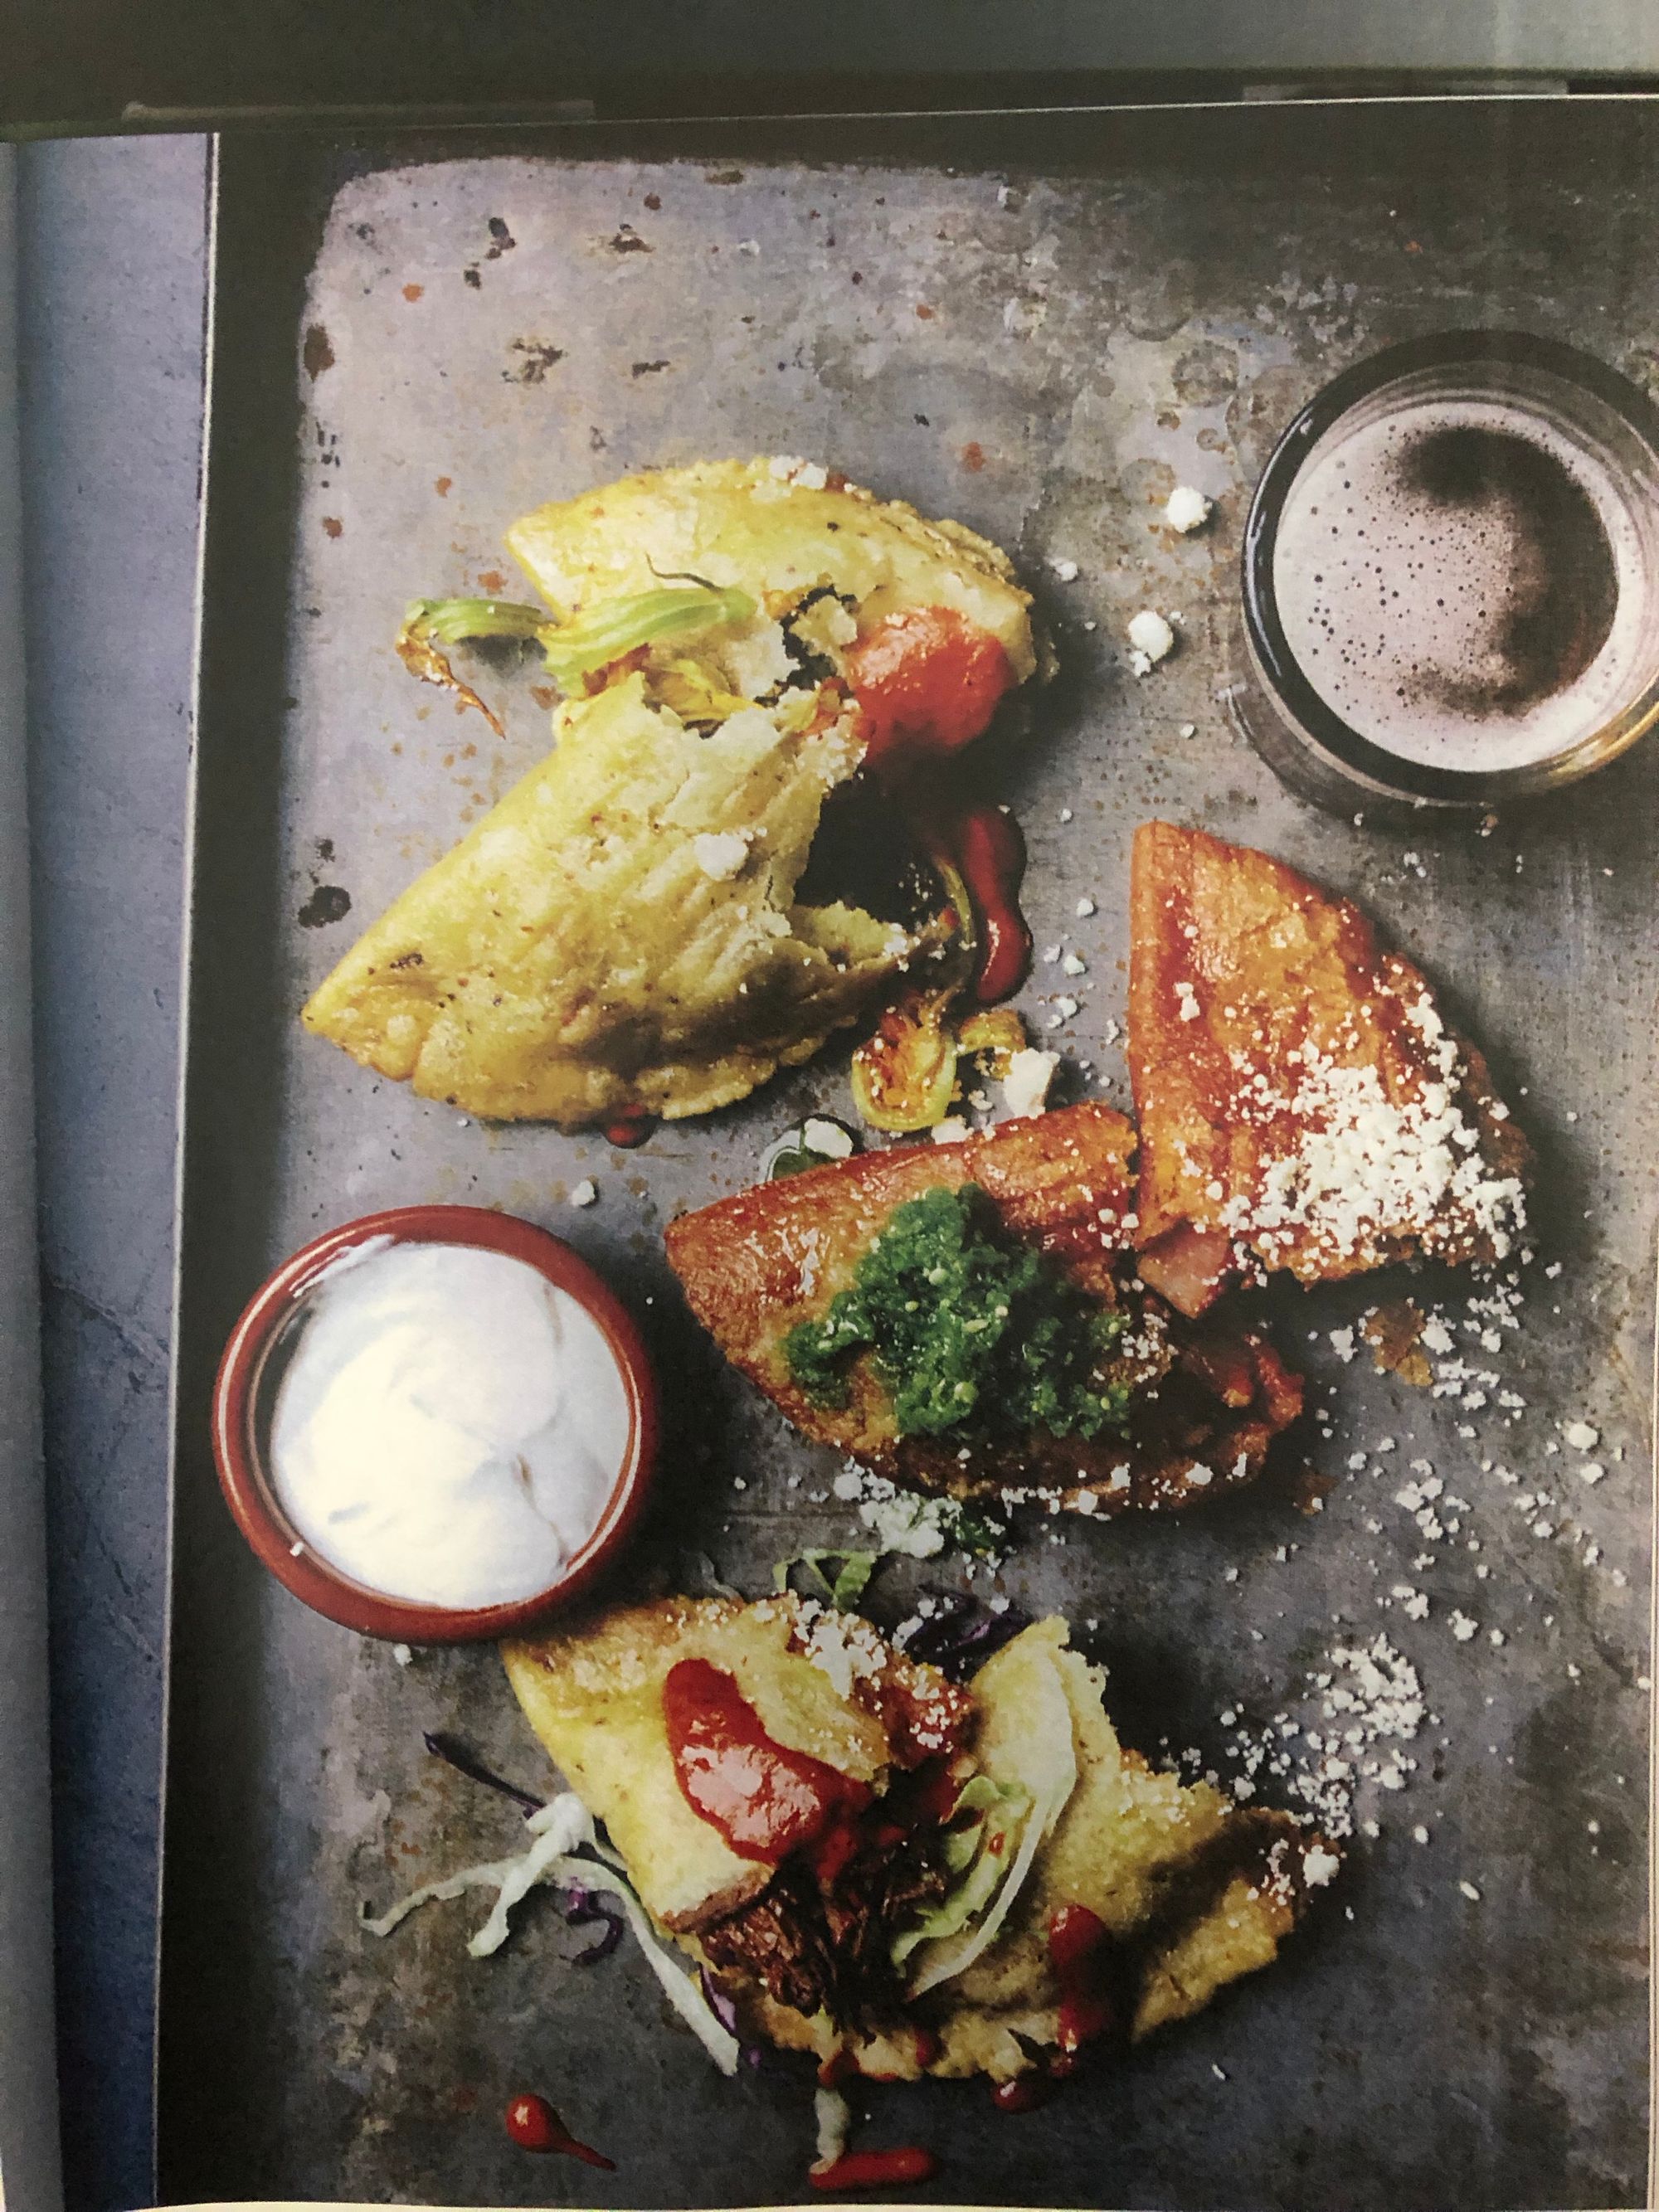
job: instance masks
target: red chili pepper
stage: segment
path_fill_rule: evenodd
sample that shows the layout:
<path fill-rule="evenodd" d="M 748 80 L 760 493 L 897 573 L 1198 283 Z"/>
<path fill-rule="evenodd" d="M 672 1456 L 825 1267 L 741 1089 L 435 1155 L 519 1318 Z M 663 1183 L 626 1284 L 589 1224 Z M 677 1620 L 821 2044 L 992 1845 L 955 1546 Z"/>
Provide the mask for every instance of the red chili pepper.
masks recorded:
<path fill-rule="evenodd" d="M 848 2153 L 825 2167 L 809 2169 L 809 2180 L 814 2188 L 824 2193 L 911 2185 L 932 2180 L 939 2171 L 939 2160 L 933 2152 L 918 2145 L 889 2149 Z"/>
<path fill-rule="evenodd" d="M 1054 2094 L 1054 2080 L 1035 2073 L 1027 2073 L 994 2086 L 991 2094 L 993 2103 L 1000 2112 L 1009 2114 L 1019 2114 L 1036 2109 L 1046 2104 Z"/>
<path fill-rule="evenodd" d="M 555 2153 L 570 2155 L 601 2170 L 616 2171 L 615 2162 L 572 2136 L 546 2100 L 532 2092 L 513 2097 L 506 2108 L 505 2124 L 511 2139 L 522 2148 L 537 2153 Z"/>
<path fill-rule="evenodd" d="M 1026 862 L 1025 842 L 1017 819 L 998 805 L 986 804 L 957 812 L 947 809 L 937 813 L 913 805 L 912 817 L 937 865 L 955 870 L 970 903 L 975 947 L 971 994 L 977 1005 L 992 1006 L 1014 994 L 1030 970 L 1032 938 L 1018 902 Z"/>
<path fill-rule="evenodd" d="M 843 2045 L 819 2065 L 817 2076 L 819 2085 L 827 2088 L 835 2087 L 857 2073 L 858 2069 L 854 2055 L 850 2048 Z"/>

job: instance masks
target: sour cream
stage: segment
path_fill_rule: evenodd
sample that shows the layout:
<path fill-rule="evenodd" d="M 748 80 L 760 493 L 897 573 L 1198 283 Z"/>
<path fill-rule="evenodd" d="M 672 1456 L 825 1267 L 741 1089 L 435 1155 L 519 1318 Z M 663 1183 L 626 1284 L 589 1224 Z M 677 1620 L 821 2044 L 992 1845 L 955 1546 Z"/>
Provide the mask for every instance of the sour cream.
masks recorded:
<path fill-rule="evenodd" d="M 334 1261 L 311 1286 L 277 1351 L 283 1363 L 270 1416 L 264 1464 L 277 1500 L 299 1539 L 337 1571 L 385 1595 L 444 1608 L 477 1608 L 532 1597 L 550 1587 L 599 1524 L 623 1467 L 632 1430 L 628 1390 L 608 1340 L 583 1304 L 522 1261 L 490 1250 L 454 1244 L 374 1241 Z"/>

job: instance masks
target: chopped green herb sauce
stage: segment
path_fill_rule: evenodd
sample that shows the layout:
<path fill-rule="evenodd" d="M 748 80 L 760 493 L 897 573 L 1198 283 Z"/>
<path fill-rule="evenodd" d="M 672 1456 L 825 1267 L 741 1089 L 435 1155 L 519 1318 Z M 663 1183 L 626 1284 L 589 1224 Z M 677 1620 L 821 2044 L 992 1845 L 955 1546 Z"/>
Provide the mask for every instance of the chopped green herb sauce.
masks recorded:
<path fill-rule="evenodd" d="M 784 1355 L 793 1380 L 820 1405 L 846 1403 L 848 1363 L 865 1352 L 890 1395 L 899 1434 L 938 1436 L 963 1426 L 1091 1437 L 1124 1423 L 1130 1387 L 1104 1371 L 1126 1327 L 1126 1316 L 1089 1298 L 1042 1255 L 1007 1235 L 985 1192 L 969 1183 L 956 1191 L 939 1187 L 897 1207 L 859 1264 L 853 1284 L 836 1295 L 823 1318 L 799 1324 L 784 1341 Z"/>

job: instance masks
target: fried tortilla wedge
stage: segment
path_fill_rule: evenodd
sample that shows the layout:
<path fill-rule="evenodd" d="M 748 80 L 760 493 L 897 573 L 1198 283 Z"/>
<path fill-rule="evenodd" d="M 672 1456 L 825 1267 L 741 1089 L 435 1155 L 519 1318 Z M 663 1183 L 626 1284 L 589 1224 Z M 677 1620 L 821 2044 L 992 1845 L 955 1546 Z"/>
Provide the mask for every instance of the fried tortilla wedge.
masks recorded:
<path fill-rule="evenodd" d="M 1188 1315 L 1202 1311 L 1244 1258 L 1311 1282 L 1341 1278 L 1419 1253 L 1445 1262 L 1495 1265 L 1516 1248 L 1523 1228 L 1530 1146 L 1494 1091 L 1483 1055 L 1448 1027 L 1421 973 L 1382 948 L 1361 911 L 1267 854 L 1155 821 L 1137 831 L 1132 872 L 1128 1054 L 1140 1132 L 1139 1241 L 1141 1277 Z"/>
<path fill-rule="evenodd" d="M 672 1222 L 665 1233 L 666 1253 L 695 1312 L 730 1360 L 803 1431 L 892 1480 L 965 1498 L 997 1493 L 1014 1502 L 1032 1492 L 1085 1514 L 1175 1508 L 1210 1496 L 1258 1474 L 1273 1438 L 1301 1412 L 1301 1387 L 1262 1337 L 1215 1329 L 1195 1333 L 1173 1327 L 1159 1304 L 1126 1289 L 1122 1279 L 1133 1229 L 1133 1128 L 1122 1116 L 1093 1102 L 1005 1124 L 954 1145 L 902 1147 L 830 1164 L 750 1189 Z M 972 1187 L 983 1193 L 1008 1237 L 1038 1251 L 1077 1288 L 1106 1308 L 1127 1303 L 1121 1358 L 1132 1395 L 1127 1426 L 1095 1435 L 1006 1432 L 992 1419 L 938 1434 L 901 1433 L 891 1383 L 876 1352 L 851 1362 L 841 1403 L 814 1396 L 793 1373 L 785 1342 L 801 1323 L 823 1319 L 899 1206 L 935 1190 Z"/>

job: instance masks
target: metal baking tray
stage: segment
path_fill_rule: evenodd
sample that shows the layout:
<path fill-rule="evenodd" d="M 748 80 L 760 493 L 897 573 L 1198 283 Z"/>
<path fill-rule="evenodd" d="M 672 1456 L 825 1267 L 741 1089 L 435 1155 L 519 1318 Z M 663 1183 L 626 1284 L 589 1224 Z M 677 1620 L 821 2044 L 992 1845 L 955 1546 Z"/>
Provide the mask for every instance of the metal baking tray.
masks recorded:
<path fill-rule="evenodd" d="M 1153 813 L 1267 848 L 1360 901 L 1483 1042 L 1540 1152 L 1536 1261 L 1502 1352 L 1471 1353 L 1522 1406 L 1470 1408 L 1342 1357 L 1341 1330 L 1399 1284 L 1268 1297 L 1280 1340 L 1314 1384 L 1305 1452 L 1329 1492 L 1283 1480 L 1177 1522 L 1024 1525 L 998 1586 L 1032 1610 L 1062 1609 L 1111 1671 L 1111 1706 L 1131 1741 L 1225 1763 L 1226 1713 L 1320 1725 L 1314 1675 L 1334 1642 L 1384 1632 L 1418 1668 L 1429 1708 L 1407 1789 L 1361 1798 L 1380 1826 L 1276 1967 L 1031 2118 L 999 2116 L 979 2086 L 872 2092 L 866 2140 L 937 2143 L 951 2201 L 1076 2206 L 1582 2206 L 1648 2202 L 1648 1808 L 1656 1103 L 1653 744 L 1527 817 L 1412 832 L 1311 811 L 1279 787 L 1225 714 L 1243 512 L 1273 439 L 1328 375 L 1386 343 L 1441 327 L 1507 324 L 1574 338 L 1650 387 L 1659 385 L 1659 111 L 1644 102 L 1434 103 L 589 128 L 362 143 L 244 139 L 220 153 L 189 1013 L 159 2117 L 162 2196 L 688 2206 L 799 2197 L 811 2134 L 806 2085 L 775 2071 L 719 2080 L 632 1954 L 584 1972 L 549 1900 L 495 1960 L 466 1959 L 467 1907 L 435 1907 L 380 1944 L 356 1920 L 417 1880 L 513 1846 L 514 1811 L 425 1755 L 422 1730 L 448 1728 L 521 1782 L 546 1773 L 487 1648 L 395 1656 L 302 1611 L 245 1553 L 216 1494 L 204 1415 L 214 1362 L 239 1305 L 276 1260 L 330 1223 L 428 1199 L 501 1205 L 567 1235 L 615 1282 L 648 1330 L 678 1420 L 631 1589 L 719 1578 L 758 1593 L 779 1556 L 855 1535 L 825 1455 L 790 1435 L 699 1340 L 660 1255 L 666 1218 L 754 1179 L 769 1138 L 808 1108 L 845 1109 L 845 1050 L 629 1154 L 544 1127 L 483 1128 L 371 1076 L 297 1027 L 295 1009 L 349 938 L 538 757 L 547 721 L 524 673 L 489 672 L 507 736 L 411 682 L 390 650 L 404 601 L 419 592 L 514 589 L 501 532 L 527 507 L 643 465 L 761 451 L 805 454 L 986 532 L 1012 551 L 1059 645 L 1061 674 L 997 771 L 1027 830 L 1038 962 L 1024 1005 L 1120 1103 L 1128 838 Z M 499 2108 L 532 2085 L 619 2160 L 614 2178 L 516 2153 Z M 1427 1544 L 1395 1493 L 1419 1458 L 1465 1504 L 1457 1537 Z M 1146 604 L 1179 613 L 1181 649 L 1144 682 L 1127 670 L 1124 624 Z M 889 1565 L 872 1589 L 896 1619 L 923 1583 L 963 1585 L 961 1560 Z M 1177 480 L 1216 497 L 1212 528 L 1173 546 L 1152 526 Z M 1560 1428 L 1594 1424 L 1607 1479 L 1578 1484 Z M 1075 983 L 1040 955 L 1061 944 L 1087 959 Z M 1468 1286 L 1427 1282 L 1457 1325 Z"/>

